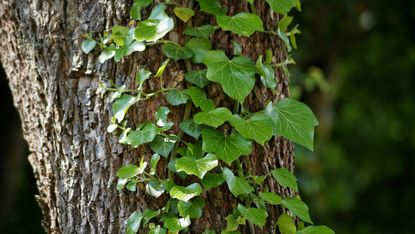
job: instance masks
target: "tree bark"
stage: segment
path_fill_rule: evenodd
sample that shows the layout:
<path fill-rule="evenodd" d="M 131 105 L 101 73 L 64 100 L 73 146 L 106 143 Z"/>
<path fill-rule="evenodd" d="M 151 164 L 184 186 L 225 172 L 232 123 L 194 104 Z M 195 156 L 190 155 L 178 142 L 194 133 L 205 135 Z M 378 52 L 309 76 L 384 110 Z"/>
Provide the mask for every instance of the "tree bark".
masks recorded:
<path fill-rule="evenodd" d="M 31 152 L 29 159 L 35 174 L 39 191 L 37 200 L 43 212 L 43 226 L 48 233 L 123 233 L 127 216 L 137 209 L 160 208 L 166 198 L 153 199 L 140 189 L 137 193 L 116 191 L 116 171 L 125 163 L 137 163 L 142 156 L 149 158 L 151 154 L 147 148 L 141 147 L 137 150 L 120 145 L 116 136 L 105 132 L 111 116 L 111 103 L 108 97 L 101 99 L 95 92 L 100 80 L 111 80 L 118 84 L 133 85 L 135 73 L 140 67 L 155 71 L 164 59 L 158 47 L 148 48 L 144 53 L 136 53 L 117 64 L 108 61 L 103 64 L 97 63 L 97 54 L 84 55 L 81 50 L 82 34 L 89 31 L 102 32 L 116 24 L 128 25 L 131 1 L 123 0 L 1 0 L 0 5 L 0 59 L 5 69 L 14 98 L 14 102 L 22 120 L 24 135 Z M 252 155 L 242 159 L 253 174 L 262 175 L 277 167 L 293 168 L 293 151 L 291 143 L 279 138 L 274 138 L 263 147 L 255 143 Z M 225 217 L 229 214 L 236 203 L 224 185 L 217 189 L 203 194 L 206 204 L 203 217 L 191 226 L 191 233 L 199 233 L 208 228 L 219 230 L 226 225 Z M 276 63 L 284 60 L 286 55 L 285 48 L 276 36 L 257 33 L 250 38 L 234 36 L 230 33 L 217 32 L 214 37 L 213 47 L 231 51 L 231 40 L 238 40 L 243 47 L 243 54 L 255 59 L 269 47 L 273 50 Z M 264 88 L 258 82 L 254 91 L 246 100 L 246 105 L 252 112 L 263 108 L 268 99 L 278 100 L 288 95 L 288 81 L 282 71 L 277 70 L 278 86 L 275 94 Z M 160 96 L 155 99 L 138 105 L 131 110 L 128 118 L 133 125 L 147 119 L 154 119 L 153 114 L 159 105 L 165 105 L 164 97 Z M 166 72 L 165 86 L 183 86 L 184 63 L 172 63 Z M 256 12 L 263 19 L 266 29 L 273 30 L 279 17 L 273 14 L 264 0 L 256 0 Z M 207 94 L 219 104 L 230 106 L 219 85 L 209 85 Z M 246 1 L 228 0 L 222 2 L 230 14 L 249 10 Z M 257 233 L 270 233 L 281 210 L 268 208 L 269 217 L 267 224 L 263 229 L 257 229 Z M 169 39 L 184 44 L 183 25 L 176 20 L 176 29 L 168 35 Z M 176 132 L 183 113 L 183 108 L 172 108 L 170 117 L 176 124 L 172 132 Z M 201 13 L 191 22 L 197 26 L 214 22 L 214 17 Z M 291 193 L 269 180 L 265 183 L 273 191 L 283 194 Z M 146 90 L 155 90 L 160 86 L 154 78 L 146 84 Z M 165 165 L 160 165 L 159 173 L 165 173 Z M 185 7 L 188 0 L 176 1 Z"/>

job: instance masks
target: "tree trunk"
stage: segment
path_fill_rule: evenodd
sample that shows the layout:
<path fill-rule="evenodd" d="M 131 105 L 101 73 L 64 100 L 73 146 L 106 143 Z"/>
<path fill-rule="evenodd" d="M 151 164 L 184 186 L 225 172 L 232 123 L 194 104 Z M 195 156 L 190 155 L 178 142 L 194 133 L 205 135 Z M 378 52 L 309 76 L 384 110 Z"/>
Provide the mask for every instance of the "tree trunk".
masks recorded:
<path fill-rule="evenodd" d="M 116 136 L 105 132 L 111 116 L 111 103 L 108 97 L 101 99 L 95 92 L 100 80 L 111 80 L 118 84 L 132 85 L 136 71 L 141 68 L 155 71 L 164 58 L 158 47 L 149 48 L 145 52 L 137 53 L 116 64 L 109 61 L 103 64 L 97 63 L 97 54 L 84 55 L 80 49 L 82 41 L 81 35 L 88 31 L 101 32 L 116 24 L 127 25 L 129 20 L 129 10 L 132 1 L 122 0 L 31 0 L 1 0 L 0 5 L 0 59 L 5 69 L 14 98 L 14 102 L 22 120 L 23 130 L 31 152 L 29 159 L 33 167 L 39 191 L 37 199 L 44 216 L 43 225 L 48 233 L 120 233 L 124 231 L 126 218 L 136 209 L 157 208 L 163 203 L 163 198 L 153 199 L 140 190 L 135 193 L 115 190 L 117 179 L 115 173 L 125 163 L 137 163 L 141 156 L 150 157 L 150 151 L 143 146 L 138 150 L 120 145 Z M 254 174 L 262 175 L 277 167 L 293 168 L 293 152 L 291 143 L 276 137 L 263 147 L 255 143 L 252 155 L 242 159 Z M 257 33 L 250 38 L 234 36 L 230 33 L 217 32 L 214 37 L 213 47 L 231 51 L 231 40 L 238 40 L 243 47 L 243 54 L 255 59 L 269 47 L 273 50 L 276 63 L 284 60 L 286 55 L 284 47 L 276 36 Z M 237 201 L 228 193 L 225 185 L 216 189 L 203 194 L 206 204 L 203 217 L 191 226 L 192 233 L 199 233 L 208 228 L 219 230 L 226 225 L 225 218 Z M 281 71 L 277 71 L 278 83 L 276 96 L 258 84 L 253 93 L 246 100 L 246 105 L 252 112 L 263 108 L 267 99 L 277 100 L 288 95 L 288 80 Z M 165 105 L 164 97 L 160 97 L 134 107 L 130 112 L 129 121 L 136 123 L 146 119 L 154 119 L 153 114 L 159 105 Z M 264 0 L 256 0 L 257 13 L 263 19 L 266 29 L 273 30 L 279 17 L 273 14 Z M 173 63 L 167 68 L 165 80 L 166 86 L 180 86 L 185 64 Z M 246 1 L 228 0 L 221 3 L 229 9 L 230 14 L 249 10 Z M 267 224 L 262 230 L 258 229 L 256 233 L 271 233 L 280 210 L 268 208 L 269 217 Z M 207 91 L 216 102 L 229 106 L 219 86 L 210 84 Z M 169 39 L 183 44 L 183 25 L 176 21 L 178 26 L 168 35 Z M 200 13 L 191 23 L 198 25 L 214 22 L 211 16 Z M 176 124 L 173 131 L 177 133 L 183 109 L 173 108 L 171 118 Z M 284 195 L 291 192 L 279 187 L 271 181 L 266 182 L 270 189 Z M 156 90 L 159 84 L 154 79 L 146 84 L 146 90 Z M 187 6 L 188 0 L 182 0 L 180 4 Z M 161 174 L 165 168 L 159 168 Z"/>

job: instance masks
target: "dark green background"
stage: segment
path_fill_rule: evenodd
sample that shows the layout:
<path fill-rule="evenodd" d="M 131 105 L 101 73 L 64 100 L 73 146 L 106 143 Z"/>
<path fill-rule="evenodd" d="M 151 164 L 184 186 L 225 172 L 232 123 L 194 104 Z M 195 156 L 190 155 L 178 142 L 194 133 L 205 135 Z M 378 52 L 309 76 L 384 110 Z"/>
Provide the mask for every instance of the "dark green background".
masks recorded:
<path fill-rule="evenodd" d="M 415 125 L 415 49 L 415 1 L 358 0 L 304 0 L 302 13 L 293 12 L 303 33 L 297 37 L 299 49 L 293 53 L 298 65 L 291 66 L 292 95 L 311 105 L 321 122 L 316 135 L 316 151 L 313 153 L 297 146 L 297 175 L 300 182 L 300 191 L 310 208 L 311 216 L 316 224 L 326 224 L 339 233 L 376 234 L 415 233 L 414 201 L 415 193 L 414 179 Z M 13 107 L 5 76 L 0 74 L 0 102 L 2 109 L 0 132 L 1 207 L 0 233 L 42 233 L 40 222 L 40 211 L 35 202 L 34 196 L 37 192 L 31 169 L 26 159 L 28 151 L 21 137 L 18 117 Z"/>

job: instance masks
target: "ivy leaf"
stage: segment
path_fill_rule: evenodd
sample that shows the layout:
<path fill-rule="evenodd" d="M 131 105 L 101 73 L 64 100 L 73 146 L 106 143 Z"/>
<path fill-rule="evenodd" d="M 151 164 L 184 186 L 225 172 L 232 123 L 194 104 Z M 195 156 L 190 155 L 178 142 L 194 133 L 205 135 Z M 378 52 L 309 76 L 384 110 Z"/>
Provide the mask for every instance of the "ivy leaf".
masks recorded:
<path fill-rule="evenodd" d="M 296 233 L 298 234 L 335 234 L 335 232 L 327 226 L 322 225 L 320 226 L 308 226 L 301 230 Z"/>
<path fill-rule="evenodd" d="M 217 174 L 213 173 L 211 174 L 209 173 L 204 176 L 202 180 L 202 184 L 205 189 L 205 190 L 209 190 L 209 189 L 217 187 L 224 183 L 225 181 L 222 174 Z"/>
<path fill-rule="evenodd" d="M 160 197 L 165 191 L 165 188 L 159 183 L 155 180 L 152 180 L 146 184 L 145 188 L 147 193 L 152 196 L 156 198 Z"/>
<path fill-rule="evenodd" d="M 248 194 L 254 191 L 253 187 L 251 187 L 247 180 L 244 178 L 239 177 L 235 176 L 231 170 L 227 168 L 223 168 L 223 177 L 224 177 L 229 189 L 234 196 L 236 197 L 242 194 Z"/>
<path fill-rule="evenodd" d="M 186 202 L 193 198 L 193 197 L 198 196 L 202 193 L 202 188 L 198 183 L 194 183 L 186 187 L 180 186 L 174 186 L 169 192 L 171 197 L 174 198 L 178 199 L 178 200 Z"/>
<path fill-rule="evenodd" d="M 265 209 L 261 208 L 247 208 L 244 206 L 240 204 L 238 204 L 237 208 L 243 217 L 250 221 L 254 224 L 260 227 L 262 227 L 264 226 L 266 222 L 266 218 L 268 217 L 267 211 Z"/>
<path fill-rule="evenodd" d="M 175 15 L 184 22 L 186 22 L 191 18 L 193 17 L 195 13 L 194 12 L 192 9 L 188 8 L 183 8 L 175 7 L 174 10 Z"/>
<path fill-rule="evenodd" d="M 297 198 L 286 198 L 282 200 L 282 206 L 286 208 L 292 212 L 293 214 L 294 215 L 298 217 L 305 222 L 312 224 L 314 223 L 312 222 L 308 212 L 309 209 L 307 205 L 299 199 Z"/>
<path fill-rule="evenodd" d="M 189 27 L 185 28 L 184 33 L 189 36 L 204 38 L 208 38 L 215 32 L 215 28 L 211 25 L 202 25 L 204 26 L 196 27 Z"/>
<path fill-rule="evenodd" d="M 151 175 L 155 175 L 157 167 L 157 164 L 160 159 L 160 154 L 159 156 L 156 152 L 155 154 L 153 154 L 151 159 L 150 162 L 150 173 Z"/>
<path fill-rule="evenodd" d="M 136 211 L 132 213 L 127 220 L 126 233 L 127 234 L 133 234 L 137 233 L 141 224 L 141 222 L 143 218 L 142 214 L 140 211 Z"/>
<path fill-rule="evenodd" d="M 192 101 L 196 107 L 199 107 L 203 110 L 201 111 L 209 111 L 215 109 L 215 104 L 213 100 L 207 98 L 204 90 L 197 87 L 190 87 L 190 88 L 186 90 L 186 92 L 190 97 Z"/>
<path fill-rule="evenodd" d="M 271 171 L 272 175 L 277 182 L 281 185 L 292 189 L 297 192 L 298 192 L 297 178 L 288 170 L 285 168 L 280 168 Z"/>
<path fill-rule="evenodd" d="M 270 5 L 272 10 L 277 13 L 282 14 L 286 14 L 289 10 L 290 12 L 291 8 L 295 6 L 295 0 L 266 0 L 269 5 Z"/>
<path fill-rule="evenodd" d="M 83 41 L 81 47 L 82 51 L 86 54 L 88 54 L 96 47 L 97 43 L 95 40 L 91 39 L 87 39 Z"/>
<path fill-rule="evenodd" d="M 313 150 L 314 127 L 318 125 L 318 121 L 308 106 L 302 103 L 295 100 L 288 98 L 286 98 L 274 104 L 269 103 L 266 108 L 265 113 L 270 116 L 274 123 L 274 133 L 282 136 L 286 138 L 311 150 Z"/>
<path fill-rule="evenodd" d="M 127 183 L 125 187 L 126 187 L 126 189 L 132 192 L 136 192 L 136 186 L 137 182 L 134 178 L 133 180 L 131 180 Z"/>
<path fill-rule="evenodd" d="M 193 54 L 192 61 L 195 63 L 202 63 L 204 56 L 205 58 L 206 53 L 210 51 L 212 48 L 212 44 L 210 40 L 203 38 L 192 38 L 186 43 L 186 47 L 192 50 Z"/>
<path fill-rule="evenodd" d="M 294 222 L 293 218 L 286 214 L 281 214 L 279 218 L 278 219 L 277 224 L 281 233 L 282 234 L 296 234 L 296 226 Z"/>
<path fill-rule="evenodd" d="M 135 41 L 133 42 L 129 45 L 127 46 L 127 50 L 125 54 L 125 56 L 128 56 L 135 52 L 140 52 L 145 50 L 145 48 L 146 48 L 144 43 L 143 42 L 139 42 Z"/>
<path fill-rule="evenodd" d="M 180 104 L 185 104 L 189 98 L 185 91 L 172 90 L 168 92 L 167 91 L 166 98 L 167 102 L 172 105 L 175 106 L 182 105 Z"/>
<path fill-rule="evenodd" d="M 221 15 L 226 13 L 226 9 L 222 7 L 220 1 L 218 0 L 198 0 L 200 6 L 200 10 L 207 13 L 215 15 Z"/>
<path fill-rule="evenodd" d="M 195 138 L 196 139 L 198 139 L 201 133 L 201 129 L 200 128 L 192 119 L 189 119 L 182 122 L 181 122 L 179 126 L 182 131 L 188 135 L 189 135 Z"/>
<path fill-rule="evenodd" d="M 164 106 L 160 106 L 155 114 L 155 117 L 157 126 L 161 128 L 157 131 L 165 131 L 171 128 L 174 124 L 174 123 L 168 121 L 167 119 L 170 112 L 170 110 L 169 108 Z"/>
<path fill-rule="evenodd" d="M 198 159 L 194 157 L 183 157 L 176 160 L 176 170 L 179 172 L 183 171 L 188 174 L 190 175 L 194 175 L 202 179 L 207 172 L 218 166 L 218 160 L 216 156 L 212 154 L 208 154 L 208 155 L 202 158 Z"/>
<path fill-rule="evenodd" d="M 130 28 L 123 26 L 116 25 L 112 27 L 112 31 L 111 38 L 114 42 L 116 44 L 121 47 L 125 45 L 126 38 L 128 34 Z"/>
<path fill-rule="evenodd" d="M 112 108 L 112 109 L 114 116 L 118 122 L 119 123 L 123 121 L 126 114 L 129 108 L 133 105 L 138 102 L 139 99 L 136 97 L 126 94 L 122 94 L 120 98 L 119 98 L 113 103 Z"/>
<path fill-rule="evenodd" d="M 98 61 L 101 63 L 103 63 L 108 60 L 114 57 L 116 53 L 115 49 L 110 47 L 109 47 L 105 49 L 101 52 L 101 53 L 98 58 Z"/>
<path fill-rule="evenodd" d="M 165 55 L 170 58 L 176 61 L 182 59 L 188 59 L 192 57 L 193 55 L 193 53 L 191 49 L 186 47 L 181 47 L 181 46 L 174 43 L 168 42 L 162 46 L 162 50 Z"/>
<path fill-rule="evenodd" d="M 175 144 L 177 140 L 176 141 L 176 137 L 172 136 L 164 137 L 159 135 L 158 134 L 150 144 L 151 149 L 155 152 L 167 158 L 170 153 L 174 147 Z"/>
<path fill-rule="evenodd" d="M 151 74 L 152 74 L 151 72 L 144 69 L 140 69 L 138 73 L 136 75 L 136 79 L 135 79 L 137 83 L 141 86 L 144 82 L 145 80 L 149 79 Z"/>
<path fill-rule="evenodd" d="M 157 225 L 150 223 L 149 225 L 149 229 L 150 229 L 148 234 L 166 234 L 167 232 L 165 228 L 163 228 L 159 225 L 155 226 Z"/>
<path fill-rule="evenodd" d="M 142 215 L 143 215 L 143 225 L 147 224 L 150 220 L 156 217 L 160 214 L 160 210 L 155 210 L 148 209 L 144 210 L 144 211 Z"/>
<path fill-rule="evenodd" d="M 152 0 L 135 0 L 133 5 L 132 6 L 130 10 L 130 15 L 132 19 L 136 20 L 140 20 L 141 18 L 141 9 L 145 7 L 146 7 L 152 3 Z"/>
<path fill-rule="evenodd" d="M 234 234 L 238 233 L 240 234 L 237 230 L 239 226 L 240 225 L 244 225 L 246 224 L 246 220 L 245 218 L 241 216 L 237 216 L 234 214 L 230 214 L 224 219 L 227 221 L 227 225 L 225 231 L 220 234 Z"/>
<path fill-rule="evenodd" d="M 116 176 L 123 179 L 129 179 L 134 177 L 143 172 L 142 168 L 139 167 L 135 165 L 130 164 L 122 167 L 118 170 Z"/>
<path fill-rule="evenodd" d="M 217 130 L 209 128 L 204 128 L 206 129 L 202 129 L 202 133 L 203 143 L 202 145 L 203 151 L 215 153 L 217 157 L 229 165 L 238 158 L 243 155 L 249 155 L 251 152 L 252 142 L 244 138 L 239 134 L 235 132 L 228 136 Z"/>
<path fill-rule="evenodd" d="M 162 4 L 158 4 L 153 8 L 149 18 L 147 20 L 139 22 L 134 32 L 135 38 L 138 41 L 145 41 L 154 42 L 163 37 L 174 28 L 174 23 L 173 19 L 168 16 L 165 12 L 166 6 Z"/>
<path fill-rule="evenodd" d="M 191 223 L 189 215 L 184 218 L 180 218 L 170 217 L 164 219 L 164 227 L 166 227 L 170 232 L 168 233 L 178 233 L 182 230 L 189 226 L 190 226 Z"/>
<path fill-rule="evenodd" d="M 216 18 L 219 26 L 220 27 L 225 31 L 231 31 L 236 34 L 248 37 L 250 36 L 257 31 L 261 32 L 264 31 L 263 24 L 262 20 L 261 19 L 258 15 L 249 13 L 239 13 L 233 16 L 222 15 L 218 15 Z"/>
<path fill-rule="evenodd" d="M 252 139 L 262 145 L 273 136 L 272 128 L 273 130 L 273 123 L 270 117 L 262 113 L 256 113 L 251 117 L 247 120 L 244 119 L 237 115 L 233 115 L 233 116 L 229 121 L 232 126 L 245 138 Z"/>
<path fill-rule="evenodd" d="M 156 125 L 152 123 L 146 123 L 143 128 L 139 130 L 131 131 L 127 136 L 127 143 L 131 145 L 132 147 L 136 148 L 145 143 L 151 142 L 156 137 L 157 131 Z"/>
<path fill-rule="evenodd" d="M 265 202 L 272 205 L 277 205 L 281 204 L 282 200 L 280 196 L 272 192 L 260 192 L 259 197 Z"/>
<path fill-rule="evenodd" d="M 201 217 L 203 212 L 203 209 L 205 205 L 205 201 L 200 197 L 198 197 L 193 200 L 194 201 L 183 202 L 185 201 L 179 201 L 177 207 L 180 216 L 184 217 L 189 216 L 189 218 L 197 219 Z"/>
<path fill-rule="evenodd" d="M 207 53 L 204 59 L 203 58 L 203 62 L 208 68 L 207 79 L 221 84 L 224 91 L 227 95 L 241 102 L 243 102 L 246 96 L 248 96 L 254 86 L 255 82 L 255 77 L 256 69 L 252 61 L 248 58 L 243 56 L 239 56 L 229 60 L 225 53 L 222 51 L 215 50 Z"/>
<path fill-rule="evenodd" d="M 232 118 L 232 114 L 229 109 L 228 109 L 224 107 L 222 107 L 206 112 L 200 112 L 196 114 L 193 118 L 196 124 L 202 124 L 210 126 L 216 128 Z M 272 135 L 272 130 L 271 132 L 271 137 Z"/>
<path fill-rule="evenodd" d="M 266 65 L 262 63 L 262 54 L 258 59 L 256 63 L 256 68 L 258 69 L 260 76 L 261 81 L 264 85 L 264 86 L 268 88 L 275 89 L 277 84 L 276 80 L 275 79 L 275 72 L 272 66 L 270 65 Z"/>
<path fill-rule="evenodd" d="M 202 69 L 204 70 L 195 70 L 185 73 L 185 80 L 192 84 L 193 84 L 201 88 L 204 88 L 209 82 L 206 77 L 207 71 L 207 69 Z"/>
<path fill-rule="evenodd" d="M 161 78 L 164 73 L 165 70 L 170 61 L 170 59 L 167 59 L 167 61 L 166 59 L 158 69 L 156 73 L 155 77 L 159 77 Z"/>

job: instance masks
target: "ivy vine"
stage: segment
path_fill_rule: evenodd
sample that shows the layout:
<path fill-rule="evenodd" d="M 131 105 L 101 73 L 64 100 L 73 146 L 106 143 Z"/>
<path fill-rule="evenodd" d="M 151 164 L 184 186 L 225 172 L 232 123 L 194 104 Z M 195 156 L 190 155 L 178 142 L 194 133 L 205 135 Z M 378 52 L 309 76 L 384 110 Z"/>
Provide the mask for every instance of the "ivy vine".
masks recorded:
<path fill-rule="evenodd" d="M 251 154 L 253 142 L 263 145 L 275 136 L 282 136 L 313 151 L 313 141 L 314 129 L 318 122 L 311 110 L 304 104 L 289 98 L 276 102 L 269 101 L 262 111 L 250 114 L 243 104 L 245 99 L 252 91 L 258 76 L 266 89 L 275 90 L 276 86 L 275 68 L 281 68 L 288 74 L 287 65 L 295 63 L 289 55 L 283 63 L 272 64 L 273 55 L 270 49 L 256 61 L 242 55 L 242 48 L 237 42 L 233 42 L 234 51 L 231 57 L 221 50 L 212 50 L 211 36 L 218 30 L 228 31 L 241 36 L 249 37 L 256 32 L 276 35 L 285 43 L 288 52 L 297 47 L 295 37 L 299 32 L 296 26 L 288 30 L 293 18 L 287 14 L 293 8 L 301 9 L 300 0 L 266 0 L 272 10 L 282 16 L 275 31 L 265 31 L 260 17 L 255 14 L 254 0 L 246 0 L 250 5 L 250 12 L 242 12 L 229 16 L 219 0 L 198 0 L 200 11 L 215 16 L 217 25 L 205 25 L 194 27 L 187 22 L 184 32 L 188 39 L 184 46 L 162 38 L 174 28 L 176 22 L 181 21 L 185 23 L 194 16 L 193 1 L 189 1 L 189 6 L 180 6 L 172 1 L 157 1 L 154 5 L 152 0 L 135 0 L 130 11 L 132 21 L 129 26 L 113 26 L 110 32 L 105 32 L 96 39 L 92 33 L 86 34 L 81 49 L 87 54 L 99 47 L 101 51 L 98 60 L 101 64 L 110 59 L 118 62 L 135 52 L 144 51 L 147 47 L 161 45 L 161 51 L 167 58 L 157 71 L 139 70 L 135 76 L 136 87 L 117 86 L 111 83 L 100 83 L 97 93 L 103 97 L 107 92 L 111 92 L 112 108 L 113 115 L 107 131 L 118 135 L 120 144 L 128 145 L 135 148 L 148 144 L 154 153 L 149 162 L 142 159 L 139 165 L 125 165 L 118 170 L 118 190 L 126 189 L 133 192 L 137 191 L 137 185 L 141 185 L 148 194 L 156 198 L 168 193 L 169 199 L 163 208 L 156 210 L 147 209 L 135 211 L 126 222 L 126 233 L 136 233 L 143 228 L 154 234 L 169 233 L 178 233 L 187 229 L 193 220 L 202 217 L 205 200 L 200 196 L 203 192 L 219 186 L 225 183 L 231 194 L 241 201 L 226 218 L 227 226 L 221 233 L 237 233 L 240 225 L 248 225 L 250 231 L 254 234 L 254 225 L 264 227 L 268 216 L 267 206 L 283 206 L 288 212 L 280 216 L 276 223 L 280 232 L 286 234 L 335 233 L 327 226 L 315 226 L 310 218 L 307 205 L 297 196 L 284 197 L 266 188 L 259 192 L 259 187 L 267 177 L 272 178 L 282 186 L 298 192 L 297 178 L 286 168 L 276 168 L 266 175 L 253 175 L 249 172 L 245 172 L 239 158 Z M 154 116 L 155 122 L 146 121 L 133 128 L 128 123 L 126 117 L 130 107 L 140 102 L 144 102 L 158 95 L 165 95 L 167 102 L 172 106 L 185 105 L 185 114 L 179 126 L 180 132 L 174 135 L 170 131 L 174 124 L 168 118 L 170 110 L 165 106 L 160 106 Z M 187 70 L 185 78 L 189 88 L 164 87 L 163 80 L 164 71 L 171 61 L 185 60 Z M 204 89 L 211 82 L 220 84 L 225 94 L 235 102 L 233 110 L 221 106 L 217 107 L 212 99 L 208 98 Z M 161 78 L 161 86 L 158 90 L 151 92 L 144 91 L 143 85 L 147 79 Z M 174 175 L 182 177 L 193 176 L 198 177 L 198 182 L 183 186 L 175 184 Z M 160 160 L 167 160 L 168 178 L 160 178 L 156 169 Z M 143 19 L 140 11 L 152 5 L 151 12 L 148 18 Z M 226 123 L 233 127 L 229 134 L 217 129 Z M 191 63 L 203 65 L 204 69 L 192 70 Z M 172 8 L 175 19 L 166 13 L 166 8 Z M 190 136 L 193 140 L 184 142 L 183 134 Z M 205 230 L 205 234 L 215 233 L 215 230 Z"/>

